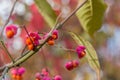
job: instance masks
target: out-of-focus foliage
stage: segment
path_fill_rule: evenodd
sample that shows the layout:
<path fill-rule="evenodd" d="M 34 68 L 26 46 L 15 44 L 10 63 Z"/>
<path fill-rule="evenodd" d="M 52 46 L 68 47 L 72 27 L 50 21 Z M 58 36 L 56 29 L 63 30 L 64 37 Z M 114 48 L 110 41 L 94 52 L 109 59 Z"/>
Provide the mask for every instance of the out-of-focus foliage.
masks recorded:
<path fill-rule="evenodd" d="M 53 27 L 55 23 L 56 19 L 56 17 L 57 17 L 55 13 L 52 9 L 51 7 L 46 0 L 42 1 L 44 0 L 35 0 L 35 4 L 37 5 L 39 10 L 43 17 L 49 25 L 51 27 Z"/>

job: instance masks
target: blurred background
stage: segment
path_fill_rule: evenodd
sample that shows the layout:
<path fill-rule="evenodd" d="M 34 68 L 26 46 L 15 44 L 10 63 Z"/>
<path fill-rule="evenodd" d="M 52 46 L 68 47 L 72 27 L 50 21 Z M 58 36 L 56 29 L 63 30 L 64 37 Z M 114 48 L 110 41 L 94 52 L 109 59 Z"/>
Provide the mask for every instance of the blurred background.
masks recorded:
<path fill-rule="evenodd" d="M 40 51 L 25 62 L 20 66 L 24 66 L 27 70 L 27 71 L 24 76 L 24 80 L 34 80 L 36 76 L 34 76 L 36 72 L 40 72 L 42 68 L 48 67 L 49 70 L 52 75 L 58 74 L 62 75 L 63 79 L 64 80 L 96 80 L 96 75 L 95 73 L 85 61 L 80 60 L 80 64 L 79 68 L 75 69 L 72 71 L 67 71 L 64 66 L 65 62 L 69 61 L 68 53 L 72 54 L 72 59 L 77 59 L 77 57 L 75 53 L 71 52 L 67 52 L 60 48 L 62 46 L 66 48 L 73 49 L 77 46 L 77 45 L 73 39 L 65 32 L 68 31 L 72 31 L 82 36 L 86 39 L 90 41 L 93 45 L 97 52 L 101 67 L 101 80 L 120 80 L 120 75 L 119 77 L 120 71 L 120 44 L 119 46 L 120 39 L 119 34 L 120 36 L 120 0 L 105 0 L 106 3 L 108 7 L 105 14 L 102 27 L 95 35 L 95 39 L 93 40 L 89 37 L 87 33 L 85 33 L 80 24 L 80 23 L 75 15 L 67 22 L 59 32 L 59 38 L 56 42 L 56 45 L 51 47 L 47 45 L 44 46 Z M 41 14 L 39 13 L 37 8 L 35 4 L 34 5 L 34 0 L 19 0 L 11 17 L 9 24 L 26 25 L 27 30 L 30 32 L 39 32 L 43 33 L 44 32 L 46 33 L 50 31 L 50 28 L 44 20 Z M 3 33 L 5 43 L 9 51 L 14 58 L 17 58 L 21 53 L 25 46 L 25 35 L 27 35 L 24 29 L 23 28 L 19 28 L 19 30 L 16 36 L 12 39 L 7 39 L 5 35 L 5 33 Z M 57 15 L 62 14 L 61 16 L 61 20 L 62 20 L 75 9 L 78 3 L 78 0 L 47 0 Z M 15 0 L 0 0 L 0 32 L 2 29 L 2 27 L 7 19 L 11 10 L 13 4 Z M 5 64 L 9 63 L 10 61 L 4 50 L 3 50 L 1 46 L 0 47 L 0 66 L 2 66 Z M 41 54 L 44 53 L 44 55 Z"/>

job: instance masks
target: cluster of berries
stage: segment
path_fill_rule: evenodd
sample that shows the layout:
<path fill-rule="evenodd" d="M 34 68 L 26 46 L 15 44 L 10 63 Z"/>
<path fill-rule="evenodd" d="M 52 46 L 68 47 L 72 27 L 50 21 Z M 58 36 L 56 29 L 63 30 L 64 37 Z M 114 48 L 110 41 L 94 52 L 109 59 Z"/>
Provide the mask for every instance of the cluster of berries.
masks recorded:
<path fill-rule="evenodd" d="M 62 77 L 59 75 L 54 76 L 54 78 L 52 78 L 51 79 L 50 74 L 46 68 L 45 68 L 43 69 L 42 69 L 41 73 L 37 72 L 39 73 L 36 73 L 35 78 L 37 80 L 62 80 Z"/>
<path fill-rule="evenodd" d="M 25 68 L 23 67 L 16 67 L 18 68 L 14 68 L 11 70 L 12 78 L 14 80 L 22 80 L 22 76 L 25 72 Z"/>
<path fill-rule="evenodd" d="M 67 70 L 71 70 L 78 67 L 79 65 L 79 61 L 77 60 L 73 60 L 68 62 L 65 64 L 65 66 Z"/>
<path fill-rule="evenodd" d="M 42 38 L 37 34 L 39 33 L 32 32 L 30 33 L 28 33 L 30 34 L 26 36 L 26 43 L 28 47 L 29 50 L 33 50 L 35 47 L 39 45 L 39 40 Z"/>
<path fill-rule="evenodd" d="M 38 33 L 33 32 L 29 33 L 26 37 L 26 43 L 29 50 L 34 50 L 34 48 L 40 44 L 39 41 L 40 40 L 42 39 L 39 35 Z M 49 72 L 45 69 L 43 69 L 41 73 L 37 73 L 36 76 L 36 80 L 62 80 L 61 76 L 57 75 L 53 78 L 55 79 L 51 79 L 49 75 Z M 14 36 L 15 35 L 16 35 L 18 27 L 15 25 L 10 25 L 6 27 L 6 34 L 7 38 L 13 38 Z M 22 67 L 20 68 L 16 68 L 11 71 L 12 73 L 13 79 L 17 80 L 21 80 L 22 76 L 22 75 L 25 71 L 26 70 Z M 73 60 L 68 62 L 65 64 L 65 66 L 67 70 L 71 70 L 79 66 L 79 61 L 77 60 Z M 83 58 L 86 54 L 85 49 L 86 49 L 85 46 L 80 45 L 81 46 L 79 46 L 76 48 L 76 52 L 78 56 L 79 59 Z M 50 45 L 54 45 L 55 44 L 55 40 L 58 39 L 58 32 L 59 31 L 55 30 L 52 32 L 52 36 L 48 39 L 47 43 Z M 43 39 L 47 37 L 48 35 L 47 33 L 43 38 Z"/>
<path fill-rule="evenodd" d="M 27 46 L 29 50 L 34 50 L 35 47 L 39 45 L 39 40 L 41 40 L 42 39 L 38 33 L 36 32 L 32 32 L 28 34 L 27 33 L 26 40 L 25 41 Z M 8 39 L 9 37 L 9 39 L 14 37 L 16 35 L 18 28 L 18 26 L 16 25 L 12 25 L 14 24 L 7 26 L 6 27 L 5 32 Z M 50 45 L 54 45 L 55 43 L 55 41 L 58 37 L 58 30 L 54 30 L 52 33 L 52 36 L 48 39 L 47 43 Z M 46 34 L 43 39 L 47 37 L 48 34 Z"/>
<path fill-rule="evenodd" d="M 65 64 L 65 66 L 67 70 L 72 70 L 77 67 L 79 66 L 79 61 L 77 60 L 72 60 L 74 61 L 70 61 Z M 85 49 L 86 49 L 85 46 L 80 45 L 80 47 L 79 45 L 76 49 L 76 52 L 78 56 L 79 59 L 83 58 L 86 54 Z"/>
<path fill-rule="evenodd" d="M 48 39 L 47 43 L 50 45 L 54 45 L 55 44 L 55 40 L 58 39 L 58 30 L 54 30 L 51 37 Z"/>

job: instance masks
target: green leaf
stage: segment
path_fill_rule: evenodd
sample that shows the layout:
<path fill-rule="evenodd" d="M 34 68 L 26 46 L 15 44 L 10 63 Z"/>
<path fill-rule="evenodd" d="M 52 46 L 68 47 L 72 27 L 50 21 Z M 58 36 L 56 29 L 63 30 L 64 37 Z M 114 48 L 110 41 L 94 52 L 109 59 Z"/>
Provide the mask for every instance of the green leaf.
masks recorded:
<path fill-rule="evenodd" d="M 72 32 L 70 32 L 70 34 L 75 41 L 76 41 L 78 45 L 84 45 L 86 48 L 86 56 L 85 57 L 87 60 L 92 69 L 94 69 L 97 73 L 100 69 L 100 65 L 98 59 L 97 54 L 95 50 L 89 41 L 87 41 L 81 37 L 76 34 Z"/>
<path fill-rule="evenodd" d="M 38 8 L 43 17 L 50 27 L 53 27 L 55 23 L 57 17 L 55 13 L 52 9 L 48 2 L 45 0 L 34 0 L 36 5 L 37 5 Z"/>
<path fill-rule="evenodd" d="M 88 0 L 77 12 L 76 14 L 81 24 L 85 31 L 89 33 L 89 35 L 93 36 L 94 33 L 101 28 L 104 15 L 106 8 L 107 7 L 105 3 L 104 4 L 104 0 Z"/>

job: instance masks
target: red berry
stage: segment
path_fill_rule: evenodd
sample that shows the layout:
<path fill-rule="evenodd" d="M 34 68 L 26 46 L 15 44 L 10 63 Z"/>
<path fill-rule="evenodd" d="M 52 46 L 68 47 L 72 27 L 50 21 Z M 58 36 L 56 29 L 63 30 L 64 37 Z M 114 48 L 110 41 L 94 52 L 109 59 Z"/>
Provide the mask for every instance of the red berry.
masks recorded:
<path fill-rule="evenodd" d="M 18 73 L 21 75 L 25 73 L 25 69 L 26 68 L 22 67 L 18 69 Z"/>
<path fill-rule="evenodd" d="M 68 61 L 65 65 L 66 69 L 68 70 L 72 70 L 73 68 L 73 64 L 71 60 L 69 63 Z"/>
<path fill-rule="evenodd" d="M 79 61 L 77 60 L 73 60 L 73 67 L 75 68 L 79 66 Z"/>
<path fill-rule="evenodd" d="M 52 39 L 56 40 L 58 37 L 57 35 L 53 34 L 52 37 Z"/>
<path fill-rule="evenodd" d="M 84 51 L 80 53 L 79 52 L 78 56 L 80 59 L 84 57 L 86 54 L 86 52 Z"/>
<path fill-rule="evenodd" d="M 62 77 L 60 75 L 56 75 L 54 78 L 54 80 L 62 80 Z"/>
<path fill-rule="evenodd" d="M 78 56 L 80 59 L 84 57 L 86 53 L 85 52 L 86 47 L 81 45 L 76 48 L 76 52 L 78 55 Z"/>
<path fill-rule="evenodd" d="M 52 39 L 56 40 L 58 37 L 58 30 L 54 30 L 52 34 Z"/>

